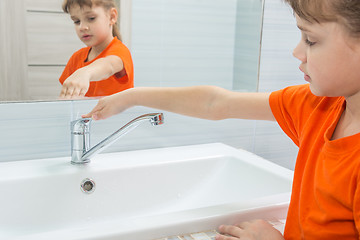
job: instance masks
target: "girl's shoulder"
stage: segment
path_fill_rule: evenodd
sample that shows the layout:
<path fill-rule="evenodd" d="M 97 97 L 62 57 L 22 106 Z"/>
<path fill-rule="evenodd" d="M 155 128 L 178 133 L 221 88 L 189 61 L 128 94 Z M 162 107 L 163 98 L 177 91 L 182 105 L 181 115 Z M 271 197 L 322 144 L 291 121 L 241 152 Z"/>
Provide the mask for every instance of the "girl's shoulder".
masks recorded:
<path fill-rule="evenodd" d="M 124 49 L 128 51 L 129 51 L 129 50 L 123 42 L 116 37 L 114 37 L 114 38 L 110 44 L 108 45 L 107 49 L 112 49 L 114 48 L 124 50 Z"/>
<path fill-rule="evenodd" d="M 121 58 L 126 57 L 131 58 L 131 54 L 129 49 L 116 37 L 114 37 L 114 38 L 110 44 L 104 50 L 99 56 L 100 57 L 102 57 L 110 55 L 115 55 L 121 57 Z"/>

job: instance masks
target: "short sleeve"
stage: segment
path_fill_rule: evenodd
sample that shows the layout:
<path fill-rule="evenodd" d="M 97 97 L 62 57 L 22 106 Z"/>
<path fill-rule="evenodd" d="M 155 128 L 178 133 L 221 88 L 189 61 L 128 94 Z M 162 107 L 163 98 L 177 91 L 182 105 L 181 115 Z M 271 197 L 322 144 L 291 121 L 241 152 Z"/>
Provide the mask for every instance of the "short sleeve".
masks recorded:
<path fill-rule="evenodd" d="M 288 87 L 270 94 L 269 102 L 272 112 L 278 123 L 282 129 L 292 140 L 299 147 L 299 139 L 302 131 L 305 125 L 307 120 L 316 106 L 321 100 L 321 97 L 317 97 L 312 94 L 308 84 L 302 85 Z"/>
<path fill-rule="evenodd" d="M 129 81 L 133 81 L 134 76 L 133 63 L 130 51 L 120 40 L 116 39 L 115 40 L 114 45 L 106 50 L 106 56 L 112 55 L 120 57 L 123 63 L 126 75 L 128 76 Z M 121 78 L 122 76 L 123 75 L 118 73 L 114 75 L 117 78 Z"/>

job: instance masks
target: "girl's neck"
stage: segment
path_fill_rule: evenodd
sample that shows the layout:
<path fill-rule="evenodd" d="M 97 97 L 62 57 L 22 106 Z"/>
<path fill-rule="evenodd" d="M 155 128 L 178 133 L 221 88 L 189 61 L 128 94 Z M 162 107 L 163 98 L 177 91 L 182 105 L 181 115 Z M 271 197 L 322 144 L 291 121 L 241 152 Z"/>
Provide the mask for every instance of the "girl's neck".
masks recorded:
<path fill-rule="evenodd" d="M 92 46 L 89 52 L 87 60 L 88 62 L 91 61 L 101 54 L 107 47 L 112 41 L 114 37 L 113 38 L 112 36 L 108 38 L 100 44 L 96 46 Z"/>
<path fill-rule="evenodd" d="M 332 140 L 334 140 L 345 137 L 360 133 L 360 93 L 359 96 L 355 95 L 347 98 L 346 101 L 346 106 L 338 122 L 335 130 L 332 137 Z"/>

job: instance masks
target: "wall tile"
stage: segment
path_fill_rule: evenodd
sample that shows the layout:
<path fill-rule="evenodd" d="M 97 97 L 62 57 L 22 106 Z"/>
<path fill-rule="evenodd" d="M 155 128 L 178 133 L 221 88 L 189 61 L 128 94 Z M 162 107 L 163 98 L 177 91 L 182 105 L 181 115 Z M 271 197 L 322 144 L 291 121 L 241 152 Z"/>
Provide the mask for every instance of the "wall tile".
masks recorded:
<path fill-rule="evenodd" d="M 259 91 L 264 92 L 269 92 L 281 89 L 287 86 L 305 83 L 302 75 L 298 68 L 300 62 L 292 56 L 293 49 L 297 44 L 300 39 L 300 33 L 296 26 L 296 22 L 290 8 L 282 0 L 266 0 L 265 5 L 262 40 L 259 85 Z M 298 149 L 279 127 L 277 123 L 269 122 L 257 122 L 256 126 L 254 154 L 255 153 L 280 165 L 293 169 Z"/>
<path fill-rule="evenodd" d="M 0 104 L 0 112 L 5 113 L 0 115 L 0 161 L 8 161 L 28 159 L 51 157 L 65 156 L 69 155 L 70 143 L 68 133 L 69 125 L 71 113 L 71 102 L 40 102 L 38 103 L 26 103 Z"/>

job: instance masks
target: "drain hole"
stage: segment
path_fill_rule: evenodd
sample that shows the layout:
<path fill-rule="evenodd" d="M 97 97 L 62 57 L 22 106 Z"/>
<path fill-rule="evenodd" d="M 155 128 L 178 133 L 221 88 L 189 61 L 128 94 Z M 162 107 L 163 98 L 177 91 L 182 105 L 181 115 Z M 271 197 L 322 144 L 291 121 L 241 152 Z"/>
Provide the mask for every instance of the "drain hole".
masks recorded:
<path fill-rule="evenodd" d="M 88 178 L 84 179 L 81 183 L 81 190 L 85 193 L 89 194 L 93 192 L 94 192 L 95 188 L 95 182 L 92 180 Z"/>

